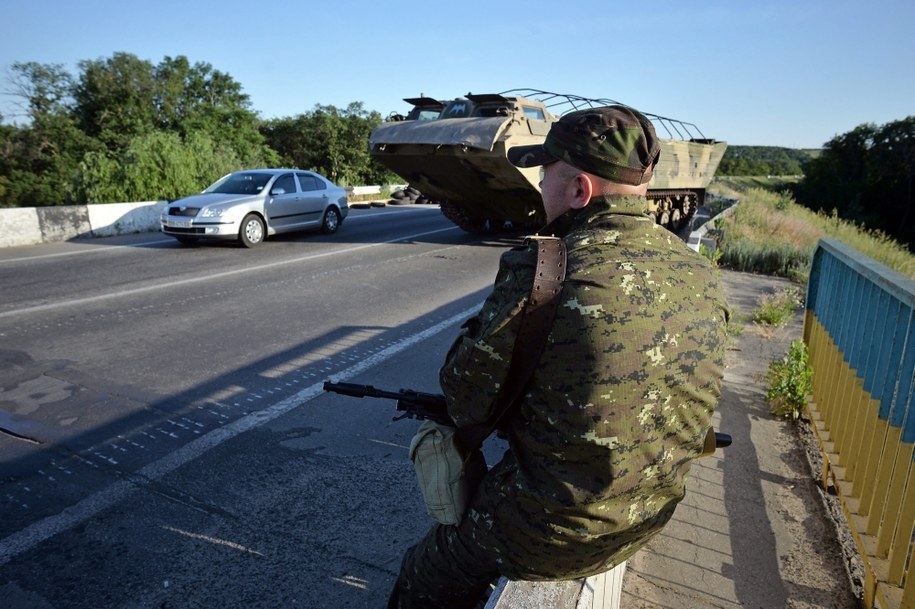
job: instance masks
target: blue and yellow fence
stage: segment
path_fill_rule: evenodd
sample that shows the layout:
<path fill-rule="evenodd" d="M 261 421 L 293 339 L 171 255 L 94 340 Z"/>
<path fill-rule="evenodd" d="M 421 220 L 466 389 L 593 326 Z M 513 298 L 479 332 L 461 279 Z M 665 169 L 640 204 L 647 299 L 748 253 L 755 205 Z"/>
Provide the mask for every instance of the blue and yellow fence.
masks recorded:
<path fill-rule="evenodd" d="M 821 240 L 815 252 L 808 285 L 804 335 L 814 373 L 814 391 L 810 411 L 824 457 L 823 484 L 834 484 L 865 567 L 865 606 L 915 609 L 915 575 L 908 577 L 915 531 L 915 397 L 915 283 L 834 240 Z"/>

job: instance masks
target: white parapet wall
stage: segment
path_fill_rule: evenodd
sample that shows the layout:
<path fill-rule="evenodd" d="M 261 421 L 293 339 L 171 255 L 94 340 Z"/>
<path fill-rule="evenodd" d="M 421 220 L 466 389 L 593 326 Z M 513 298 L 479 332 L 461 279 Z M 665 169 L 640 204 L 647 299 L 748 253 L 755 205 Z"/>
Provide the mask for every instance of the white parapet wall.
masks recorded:
<path fill-rule="evenodd" d="M 91 232 L 93 237 L 101 237 L 159 230 L 159 217 L 168 201 L 151 201 L 151 202 L 129 203 L 116 203 L 100 205 L 88 205 L 88 218 Z"/>
<path fill-rule="evenodd" d="M 21 246 L 83 238 L 88 238 L 154 231 L 159 230 L 159 216 L 167 201 L 64 206 L 12 208 L 0 208 L 0 247 Z"/>
<path fill-rule="evenodd" d="M 391 184 L 383 187 L 378 185 L 359 186 L 347 187 L 348 194 L 352 196 L 356 196 L 381 194 L 383 190 L 388 193 L 401 189 L 404 189 L 408 186 L 405 184 Z"/>
<path fill-rule="evenodd" d="M 8 208 L 0 209 L 0 247 L 6 247 L 35 244 L 43 241 L 36 208 L 31 207 L 27 208 Z"/>

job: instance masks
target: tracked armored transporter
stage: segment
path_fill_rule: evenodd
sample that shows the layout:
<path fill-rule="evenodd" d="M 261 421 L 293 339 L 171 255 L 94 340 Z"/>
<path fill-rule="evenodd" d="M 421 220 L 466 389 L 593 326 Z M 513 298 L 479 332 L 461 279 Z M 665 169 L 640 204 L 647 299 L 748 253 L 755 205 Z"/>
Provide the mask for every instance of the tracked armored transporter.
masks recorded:
<path fill-rule="evenodd" d="M 507 160 L 507 151 L 514 146 L 542 143 L 550 127 L 561 115 L 574 110 L 618 103 L 607 99 L 592 99 L 525 89 L 508 91 L 498 94 L 472 94 L 446 102 L 426 97 L 404 99 L 414 107 L 406 116 L 395 115 L 372 131 L 369 140 L 370 154 L 430 199 L 438 202 L 444 215 L 466 231 L 535 230 L 544 224 L 539 185 L 539 168 L 518 169 Z M 649 184 L 649 197 L 656 222 L 674 231 L 678 231 L 704 201 L 705 192 L 728 144 L 705 138 L 693 124 L 645 113 L 653 122 L 661 142 L 660 159 Z"/>

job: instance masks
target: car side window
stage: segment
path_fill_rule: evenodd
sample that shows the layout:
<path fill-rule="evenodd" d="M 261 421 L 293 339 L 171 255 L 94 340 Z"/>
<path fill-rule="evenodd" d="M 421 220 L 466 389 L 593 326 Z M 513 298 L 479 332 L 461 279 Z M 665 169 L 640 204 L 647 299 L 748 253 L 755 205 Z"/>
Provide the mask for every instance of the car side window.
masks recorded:
<path fill-rule="evenodd" d="M 296 183 L 293 174 L 284 174 L 279 177 L 272 186 L 271 193 L 277 189 L 282 188 L 287 194 L 296 193 Z"/>
<path fill-rule="evenodd" d="M 301 190 L 306 192 L 310 191 L 321 190 L 326 188 L 325 184 L 314 176 L 309 174 L 299 173 L 297 175 L 300 184 Z"/>

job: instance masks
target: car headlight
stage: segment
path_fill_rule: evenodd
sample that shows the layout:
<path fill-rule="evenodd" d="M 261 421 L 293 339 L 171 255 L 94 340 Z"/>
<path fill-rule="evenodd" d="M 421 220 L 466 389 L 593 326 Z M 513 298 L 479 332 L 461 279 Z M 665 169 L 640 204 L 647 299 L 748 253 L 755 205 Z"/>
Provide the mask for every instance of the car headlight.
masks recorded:
<path fill-rule="evenodd" d="M 231 216 L 232 208 L 227 208 L 216 207 L 212 208 L 205 208 L 200 212 L 199 216 L 202 218 L 225 218 L 227 219 Z"/>

